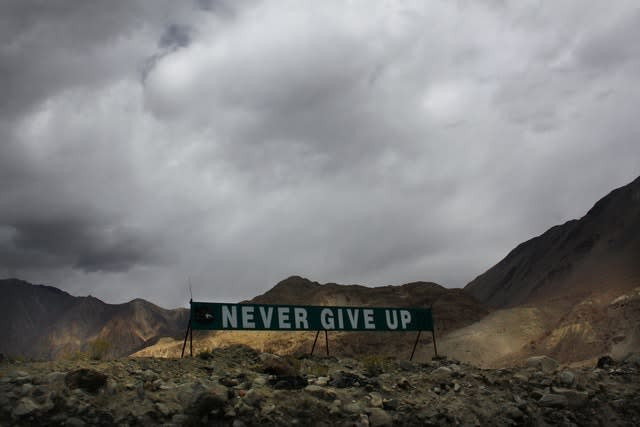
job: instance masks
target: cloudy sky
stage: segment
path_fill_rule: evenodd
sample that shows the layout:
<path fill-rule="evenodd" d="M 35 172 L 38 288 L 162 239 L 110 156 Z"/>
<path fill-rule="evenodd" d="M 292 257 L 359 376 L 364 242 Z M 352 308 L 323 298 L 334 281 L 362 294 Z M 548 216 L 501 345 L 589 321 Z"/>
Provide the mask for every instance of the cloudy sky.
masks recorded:
<path fill-rule="evenodd" d="M 640 8 L 637 1 L 300 1 L 9 1 L 0 2 L 0 277 L 17 277 L 118 303 L 140 296 L 170 308 L 188 301 L 187 280 L 190 276 L 196 300 L 235 301 L 263 293 L 280 280 L 295 273 L 318 281 L 378 285 L 424 280 L 460 288 L 505 256 L 515 245 L 569 219 L 580 217 L 603 195 L 640 175 Z"/>

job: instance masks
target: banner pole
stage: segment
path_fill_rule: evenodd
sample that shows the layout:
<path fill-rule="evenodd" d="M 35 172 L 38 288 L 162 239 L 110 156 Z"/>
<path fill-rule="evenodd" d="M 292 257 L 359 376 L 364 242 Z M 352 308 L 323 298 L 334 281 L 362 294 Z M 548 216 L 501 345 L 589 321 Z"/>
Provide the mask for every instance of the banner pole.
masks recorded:
<path fill-rule="evenodd" d="M 189 327 L 190 347 L 190 356 L 193 357 L 193 330 L 191 322 L 191 313 L 193 301 L 192 296 L 192 294 L 189 302 L 190 304 L 190 318 Z M 191 284 L 190 286 L 190 293 L 191 291 Z"/>
<path fill-rule="evenodd" d="M 325 341 L 326 351 L 326 355 L 329 356 L 329 351 L 328 338 L 328 334 L 326 328 L 325 331 Z"/>
<path fill-rule="evenodd" d="M 432 330 L 432 334 L 433 342 L 435 357 L 438 358 L 437 346 L 436 342 L 435 331 L 435 327 L 433 327 Z"/>
<path fill-rule="evenodd" d="M 310 354 L 310 356 L 313 355 L 314 351 L 318 338 L 320 331 L 321 330 L 318 330 L 315 336 L 315 337 L 312 348 Z"/>
<path fill-rule="evenodd" d="M 418 334 L 414 343 L 413 349 L 409 360 L 412 361 L 417 346 L 421 335 L 421 329 L 420 331 L 419 329 Z"/>
<path fill-rule="evenodd" d="M 187 330 L 186 331 L 184 340 L 182 348 L 181 357 L 182 358 L 184 357 L 185 347 L 186 347 L 187 339 L 191 330 L 191 319 L 190 317 L 188 324 Z"/>
<path fill-rule="evenodd" d="M 431 321 L 432 327 L 431 326 L 432 332 L 432 337 L 434 349 L 434 354 L 437 359 L 438 357 L 437 346 L 436 342 L 435 329 L 435 323 L 433 320 L 433 303 L 430 308 L 431 318 L 432 316 L 432 323 Z"/>

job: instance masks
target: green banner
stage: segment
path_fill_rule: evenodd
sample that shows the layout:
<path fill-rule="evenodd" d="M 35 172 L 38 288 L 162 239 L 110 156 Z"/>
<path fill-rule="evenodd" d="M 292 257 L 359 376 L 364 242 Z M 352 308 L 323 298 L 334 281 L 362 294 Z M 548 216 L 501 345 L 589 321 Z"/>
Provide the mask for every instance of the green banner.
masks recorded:
<path fill-rule="evenodd" d="M 328 306 L 307 306 L 252 304 L 231 304 L 223 303 L 191 302 L 191 327 L 195 330 L 240 330 L 315 331 L 322 330 L 365 331 L 433 331 L 433 324 L 431 309 L 425 308 L 334 307 Z"/>

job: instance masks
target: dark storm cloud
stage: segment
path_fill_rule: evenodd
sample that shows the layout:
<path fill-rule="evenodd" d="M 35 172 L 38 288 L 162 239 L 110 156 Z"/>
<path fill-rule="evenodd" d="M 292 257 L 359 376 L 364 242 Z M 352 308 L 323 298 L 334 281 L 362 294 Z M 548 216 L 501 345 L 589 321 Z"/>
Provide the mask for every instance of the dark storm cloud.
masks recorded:
<path fill-rule="evenodd" d="M 190 31 L 188 27 L 181 25 L 175 24 L 171 24 L 165 31 L 160 40 L 159 45 L 162 48 L 166 48 L 171 49 L 187 47 L 191 40 Z"/>
<path fill-rule="evenodd" d="M 142 296 L 169 306 L 184 303 L 186 279 L 191 276 L 197 298 L 235 300 L 252 297 L 292 273 L 318 280 L 379 285 L 431 279 L 448 286 L 462 286 L 501 258 L 517 244 L 555 224 L 582 215 L 600 196 L 634 178 L 640 172 L 640 124 L 633 115 L 639 108 L 637 30 L 639 12 L 632 2 L 604 6 L 557 2 L 343 2 L 199 1 L 189 2 L 3 2 L 0 8 L 0 127 L 0 271 L 113 300 Z"/>
<path fill-rule="evenodd" d="M 40 2 L 12 0 L 0 2 L 0 91 L 3 95 L 0 100 L 0 114 L 5 117 L 16 117 L 46 98 L 73 87 L 95 88 L 118 80 L 136 64 L 140 55 L 148 49 L 145 43 L 153 42 L 159 28 L 152 28 L 164 22 L 164 14 L 174 12 L 177 8 L 165 2 L 148 3 L 135 0 L 130 1 L 90 2 L 70 0 Z M 153 34 L 144 34 L 148 30 Z"/>
<path fill-rule="evenodd" d="M 12 224 L 5 221 L 3 226 L 5 239 L 0 240 L 0 251 L 5 269 L 12 270 L 50 268 L 62 265 L 70 265 L 85 272 L 118 271 L 126 271 L 138 264 L 152 264 L 160 261 L 149 239 L 145 240 L 132 230 L 125 230 L 97 224 L 93 221 L 69 218 L 30 221 L 26 220 Z"/>

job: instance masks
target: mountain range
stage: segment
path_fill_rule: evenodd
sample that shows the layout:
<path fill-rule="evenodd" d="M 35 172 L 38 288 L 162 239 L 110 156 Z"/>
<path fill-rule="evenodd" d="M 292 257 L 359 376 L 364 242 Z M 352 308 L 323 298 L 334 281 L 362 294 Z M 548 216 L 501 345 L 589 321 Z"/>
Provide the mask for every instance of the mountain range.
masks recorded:
<path fill-rule="evenodd" d="M 297 276 L 291 276 L 249 302 L 282 304 L 433 307 L 439 344 L 445 354 L 483 366 L 494 366 L 517 363 L 530 355 L 549 354 L 566 363 L 586 361 L 607 353 L 620 357 L 640 348 L 640 183 L 640 178 L 613 191 L 597 202 L 583 217 L 551 228 L 541 235 L 519 245 L 502 260 L 461 289 L 448 289 L 432 282 L 416 282 L 396 286 L 368 287 L 356 285 L 322 284 Z M 0 353 L 49 358 L 64 356 L 71 351 L 84 351 L 98 339 L 109 343 L 109 355 L 179 356 L 188 310 L 166 310 L 140 299 L 112 306 L 92 297 L 75 297 L 53 287 L 32 285 L 16 279 L 0 280 L 2 323 L 0 330 Z M 314 336 L 308 333 L 248 332 L 196 332 L 194 345 L 197 351 L 234 343 L 251 345 L 263 351 L 285 352 L 308 351 Z M 349 333 L 331 332 L 332 350 L 348 354 L 365 351 L 397 354 L 407 349 L 409 337 L 405 334 Z M 417 356 L 430 358 L 431 347 L 423 346 Z"/>
<path fill-rule="evenodd" d="M 94 297 L 77 297 L 51 286 L 34 285 L 17 279 L 0 280 L 0 311 L 2 315 L 2 326 L 0 330 L 0 353 L 46 359 L 59 357 L 87 351 L 92 343 L 102 342 L 106 344 L 102 350 L 106 356 L 117 357 L 128 355 L 137 350 L 152 344 L 160 337 L 181 335 L 188 320 L 188 309 L 166 310 L 140 298 L 123 304 L 107 304 Z"/>

